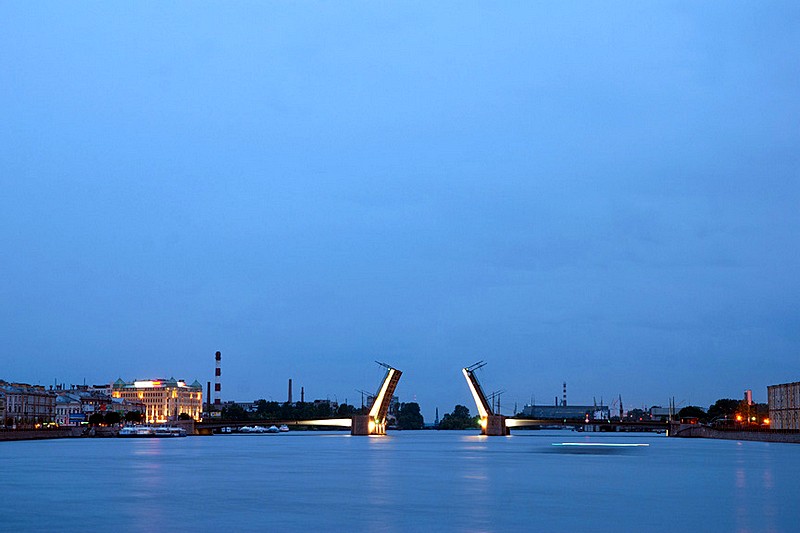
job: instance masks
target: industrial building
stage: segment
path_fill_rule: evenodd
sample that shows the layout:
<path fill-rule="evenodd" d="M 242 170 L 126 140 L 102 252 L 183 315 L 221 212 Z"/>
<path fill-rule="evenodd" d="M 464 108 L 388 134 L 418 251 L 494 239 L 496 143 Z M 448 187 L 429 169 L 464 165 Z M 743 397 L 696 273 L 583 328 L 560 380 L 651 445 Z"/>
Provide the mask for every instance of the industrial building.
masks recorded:
<path fill-rule="evenodd" d="M 554 405 L 526 405 L 523 409 L 523 416 L 536 419 L 571 420 L 579 419 L 582 420 L 607 420 L 611 418 L 609 406 Z"/>
<path fill-rule="evenodd" d="M 562 397 L 560 405 L 556 396 L 554 405 L 525 405 L 522 414 L 525 417 L 537 419 L 570 420 L 609 420 L 611 416 L 609 407 L 604 405 L 594 405 L 590 406 L 582 405 L 567 405 L 567 383 L 563 381 L 562 390 Z"/>
<path fill-rule="evenodd" d="M 770 425 L 771 429 L 796 430 L 800 430 L 800 381 L 791 383 L 768 386 L 767 389 Z"/>
<path fill-rule="evenodd" d="M 177 420 L 180 414 L 185 413 L 195 420 L 200 420 L 202 411 L 202 385 L 197 381 L 188 386 L 183 380 L 169 379 L 145 380 L 129 382 L 119 379 L 112 384 L 112 397 L 141 402 L 145 407 L 144 415 L 147 423 L 162 423 L 172 420 Z"/>

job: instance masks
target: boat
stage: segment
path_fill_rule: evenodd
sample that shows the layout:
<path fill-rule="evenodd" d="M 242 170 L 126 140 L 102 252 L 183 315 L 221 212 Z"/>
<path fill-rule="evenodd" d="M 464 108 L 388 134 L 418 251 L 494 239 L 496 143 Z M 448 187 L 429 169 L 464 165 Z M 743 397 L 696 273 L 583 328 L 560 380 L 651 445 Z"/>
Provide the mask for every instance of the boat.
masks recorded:
<path fill-rule="evenodd" d="M 185 428 L 166 426 L 155 427 L 155 437 L 186 437 L 187 435 Z"/>
<path fill-rule="evenodd" d="M 289 431 L 289 427 L 287 425 L 283 424 L 279 427 L 279 431 L 282 432 L 287 432 Z"/>
<path fill-rule="evenodd" d="M 122 428 L 121 428 L 118 434 L 119 437 L 150 437 L 154 436 L 154 432 L 152 427 L 146 426 L 127 426 Z"/>
<path fill-rule="evenodd" d="M 162 438 L 167 437 L 186 437 L 187 433 L 184 428 L 167 426 L 159 426 L 155 427 L 149 426 L 128 426 L 121 428 L 118 434 L 119 437 L 125 437 L 129 438 L 133 437 L 144 438 L 149 438 L 158 437 Z"/>
<path fill-rule="evenodd" d="M 280 431 L 280 430 L 277 426 L 273 425 L 266 430 L 266 432 L 271 433 L 279 433 Z"/>

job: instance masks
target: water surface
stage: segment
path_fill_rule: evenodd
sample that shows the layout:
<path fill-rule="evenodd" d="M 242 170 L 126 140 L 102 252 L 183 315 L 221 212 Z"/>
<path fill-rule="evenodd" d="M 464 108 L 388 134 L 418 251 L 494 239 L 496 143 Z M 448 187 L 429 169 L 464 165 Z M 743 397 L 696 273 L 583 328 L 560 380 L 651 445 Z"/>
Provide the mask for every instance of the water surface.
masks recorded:
<path fill-rule="evenodd" d="M 0 443 L 0 528 L 4 531 L 58 530 L 83 531 L 96 528 L 124 531 L 166 530 L 223 531 L 307 530 L 312 531 L 536 531 L 551 532 L 684 531 L 695 530 L 728 532 L 797 531 L 796 506 L 800 500 L 800 446 L 787 444 L 668 438 L 651 434 L 590 434 L 567 431 L 519 431 L 509 437 L 482 437 L 471 432 L 395 432 L 386 437 L 355 437 L 339 432 L 293 432 L 277 435 L 227 435 L 173 439 L 74 439 Z M 645 448 L 579 450 L 552 445 L 564 442 L 617 443 L 647 443 Z"/>

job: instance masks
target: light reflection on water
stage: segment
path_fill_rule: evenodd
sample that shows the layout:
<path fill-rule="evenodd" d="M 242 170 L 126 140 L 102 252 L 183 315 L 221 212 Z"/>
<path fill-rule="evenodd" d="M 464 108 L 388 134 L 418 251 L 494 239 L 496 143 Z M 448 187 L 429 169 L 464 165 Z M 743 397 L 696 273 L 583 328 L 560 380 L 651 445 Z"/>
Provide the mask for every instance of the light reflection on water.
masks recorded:
<path fill-rule="evenodd" d="M 792 445 L 694 439 L 673 439 L 647 434 L 611 434 L 577 435 L 573 432 L 517 431 L 510 437 L 488 438 L 465 432 L 397 432 L 385 437 L 352 437 L 345 433 L 297 432 L 282 435 L 193 437 L 182 439 L 89 439 L 0 443 L 0 531 L 40 530 L 44 520 L 64 531 L 83 531 L 91 525 L 109 525 L 111 515 L 115 531 L 175 530 L 216 531 L 312 530 L 339 531 L 676 531 L 795 531 L 794 507 L 800 495 L 800 447 Z M 614 453 L 553 453 L 553 442 L 647 443 L 651 446 Z"/>

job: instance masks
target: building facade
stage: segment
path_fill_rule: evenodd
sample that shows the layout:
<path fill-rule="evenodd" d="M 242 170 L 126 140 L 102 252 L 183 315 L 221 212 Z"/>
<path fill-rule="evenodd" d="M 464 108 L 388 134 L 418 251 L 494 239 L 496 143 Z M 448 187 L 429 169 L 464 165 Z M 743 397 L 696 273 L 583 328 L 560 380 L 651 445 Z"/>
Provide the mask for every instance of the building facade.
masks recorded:
<path fill-rule="evenodd" d="M 55 404 L 56 396 L 52 391 L 47 391 L 44 387 L 18 383 L 4 383 L 0 383 L 5 401 L 5 409 L 3 424 L 15 428 L 33 428 L 54 422 L 55 416 Z"/>
<path fill-rule="evenodd" d="M 6 394 L 3 388 L 0 386 L 0 427 L 4 427 L 6 423 Z"/>
<path fill-rule="evenodd" d="M 781 429 L 800 430 L 800 381 L 791 383 L 768 386 L 767 389 L 770 425 L 771 429 Z"/>
<path fill-rule="evenodd" d="M 56 423 L 60 426 L 76 426 L 87 420 L 87 416 L 83 412 L 80 397 L 74 393 L 60 393 L 56 399 Z"/>
<path fill-rule="evenodd" d="M 112 384 L 112 398 L 119 398 L 143 404 L 145 421 L 149 423 L 163 423 L 179 419 L 179 415 L 185 413 L 195 420 L 200 420 L 202 412 L 202 385 L 196 381 L 190 385 L 181 380 L 169 379 L 146 380 L 127 382 L 119 379 Z"/>
<path fill-rule="evenodd" d="M 127 413 L 135 411 L 145 415 L 145 405 L 137 399 L 131 400 L 104 394 L 95 390 L 88 390 L 77 388 L 69 390 L 58 391 L 56 401 L 56 421 L 59 426 L 78 426 L 89 421 L 90 416 L 96 413 L 104 414 L 112 412 L 118 413 L 123 421 Z"/>

